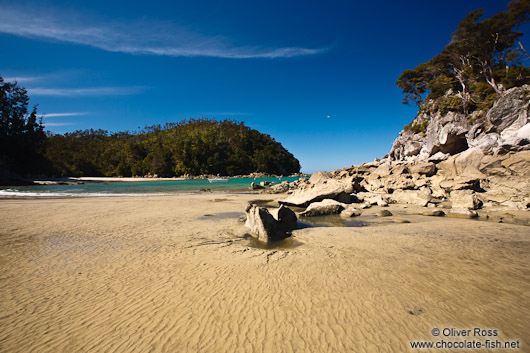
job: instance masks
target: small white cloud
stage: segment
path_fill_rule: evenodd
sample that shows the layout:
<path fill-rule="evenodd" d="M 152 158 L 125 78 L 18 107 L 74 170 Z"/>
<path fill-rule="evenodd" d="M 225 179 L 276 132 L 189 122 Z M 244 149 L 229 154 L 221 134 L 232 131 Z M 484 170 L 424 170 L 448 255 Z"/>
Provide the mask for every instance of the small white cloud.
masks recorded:
<path fill-rule="evenodd" d="M 15 82 L 20 83 L 33 82 L 41 80 L 43 78 L 40 76 L 14 76 L 12 77 L 4 77 L 4 82 Z"/>
<path fill-rule="evenodd" d="M 71 112 L 67 113 L 46 113 L 42 114 L 42 118 L 61 117 L 80 116 L 88 114 L 85 112 Z"/>
<path fill-rule="evenodd" d="M 32 88 L 27 88 L 28 92 L 30 96 L 95 96 L 118 95 L 128 95 L 137 94 L 145 90 L 146 87 L 134 86 L 132 87 L 105 87 L 83 88 L 44 88 L 40 87 Z"/>
<path fill-rule="evenodd" d="M 61 123 L 45 123 L 44 126 L 47 127 L 54 127 L 69 126 L 74 125 L 74 123 L 68 122 L 63 122 Z"/>

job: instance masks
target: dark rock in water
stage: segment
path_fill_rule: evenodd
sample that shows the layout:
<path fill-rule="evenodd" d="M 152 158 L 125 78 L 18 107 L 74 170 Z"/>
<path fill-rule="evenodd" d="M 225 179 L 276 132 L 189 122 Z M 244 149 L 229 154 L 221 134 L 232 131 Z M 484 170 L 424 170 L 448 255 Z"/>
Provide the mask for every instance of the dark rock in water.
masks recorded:
<path fill-rule="evenodd" d="M 382 210 L 377 213 L 378 218 L 379 217 L 388 217 L 393 215 L 390 211 L 386 210 Z"/>
<path fill-rule="evenodd" d="M 250 186 L 249 187 L 250 190 L 257 190 L 264 189 L 264 186 L 262 186 L 253 182 L 252 182 Z"/>
<path fill-rule="evenodd" d="M 270 242 L 284 239 L 291 236 L 284 231 L 280 229 L 280 223 L 271 215 L 267 209 L 258 206 L 254 204 L 249 204 L 246 209 L 246 214 L 247 218 L 245 223 L 245 227 L 249 228 L 252 233 L 258 237 L 258 240 L 268 243 Z"/>
<path fill-rule="evenodd" d="M 297 217 L 294 211 L 283 205 L 282 204 L 278 210 L 277 219 L 279 223 L 280 230 L 281 230 L 287 233 L 297 228 Z"/>

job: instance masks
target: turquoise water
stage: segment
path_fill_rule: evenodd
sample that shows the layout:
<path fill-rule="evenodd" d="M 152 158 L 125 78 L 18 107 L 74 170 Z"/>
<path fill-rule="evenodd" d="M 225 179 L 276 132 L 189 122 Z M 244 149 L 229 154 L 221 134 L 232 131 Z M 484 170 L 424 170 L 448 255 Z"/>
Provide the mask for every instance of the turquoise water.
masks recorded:
<path fill-rule="evenodd" d="M 6 189 L 0 190 L 0 197 L 61 197 L 84 196 L 131 196 L 154 195 L 164 195 L 188 193 L 196 193 L 208 189 L 212 192 L 250 192 L 249 187 L 252 182 L 259 184 L 262 181 L 269 181 L 273 183 L 279 183 L 285 181 L 291 182 L 300 178 L 298 177 L 284 177 L 280 180 L 274 176 L 270 178 L 244 178 L 230 179 L 226 182 L 211 183 L 207 180 L 200 179 L 194 180 L 164 180 L 158 181 L 152 180 L 128 182 L 86 182 L 85 184 L 65 185 L 42 185 L 11 187 Z"/>

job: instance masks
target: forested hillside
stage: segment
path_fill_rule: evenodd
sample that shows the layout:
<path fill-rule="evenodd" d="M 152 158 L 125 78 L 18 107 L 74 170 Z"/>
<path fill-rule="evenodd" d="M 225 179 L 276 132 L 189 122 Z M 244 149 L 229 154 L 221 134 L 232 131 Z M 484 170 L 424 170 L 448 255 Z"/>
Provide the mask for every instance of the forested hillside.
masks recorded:
<path fill-rule="evenodd" d="M 157 175 L 163 177 L 179 176 L 186 174 L 196 175 L 205 174 L 236 175 L 253 173 L 257 171 L 278 174 L 289 174 L 299 172 L 300 166 L 298 160 L 271 137 L 248 127 L 241 123 L 230 120 L 219 121 L 204 119 L 190 119 L 177 123 L 167 124 L 163 127 L 159 126 L 146 127 L 143 131 L 133 133 L 125 132 L 111 133 L 101 130 L 78 131 L 61 135 L 48 135 L 45 156 L 50 161 L 53 172 L 59 175 L 78 176 L 132 176 Z"/>
<path fill-rule="evenodd" d="M 149 127 L 137 132 L 111 132 L 99 130 L 76 131 L 62 135 L 49 133 L 45 134 L 45 127 L 38 115 L 36 105 L 30 113 L 28 106 L 29 98 L 26 90 L 15 82 L 5 82 L 0 75 L 0 184 L 8 184 L 19 179 L 20 176 L 134 176 L 157 175 L 163 177 L 206 174 L 237 175 L 259 172 L 278 174 L 292 174 L 300 171 L 299 161 L 280 144 L 271 137 L 248 127 L 242 123 L 230 120 L 193 119 Z"/>

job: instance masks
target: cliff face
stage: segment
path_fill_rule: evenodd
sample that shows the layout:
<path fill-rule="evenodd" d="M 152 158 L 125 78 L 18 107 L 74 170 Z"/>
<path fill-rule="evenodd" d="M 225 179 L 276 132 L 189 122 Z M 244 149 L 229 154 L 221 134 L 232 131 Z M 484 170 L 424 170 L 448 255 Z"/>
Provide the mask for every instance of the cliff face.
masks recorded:
<path fill-rule="evenodd" d="M 530 209 L 530 121 L 529 117 L 530 85 L 510 89 L 502 93 L 488 111 L 477 111 L 468 115 L 440 110 L 440 102 L 432 101 L 424 105 L 414 120 L 400 134 L 393 144 L 391 152 L 381 160 L 325 173 L 315 173 L 310 179 L 290 185 L 289 196 L 281 202 L 290 205 L 305 206 L 321 200 L 332 199 L 345 203 L 358 203 L 360 208 L 373 205 L 384 206 L 394 203 L 399 203 L 438 208 L 436 214 L 444 212 L 457 216 L 476 217 L 480 209 L 480 216 L 488 220 L 489 212 L 504 211 L 509 209 L 526 210 Z M 453 94 L 448 92 L 446 98 Z"/>
<path fill-rule="evenodd" d="M 429 109 L 429 104 L 420 111 L 413 121 L 400 132 L 399 136 L 394 142 L 390 153 L 384 158 L 393 161 L 432 161 L 436 163 L 469 149 L 479 150 L 485 154 L 504 154 L 510 151 L 517 151 L 530 150 L 530 121 L 529 114 L 530 92 L 530 84 L 520 87 L 515 87 L 504 92 L 487 112 L 481 111 L 476 111 L 467 116 L 461 113 L 449 112 L 442 114 L 442 112 Z"/>

